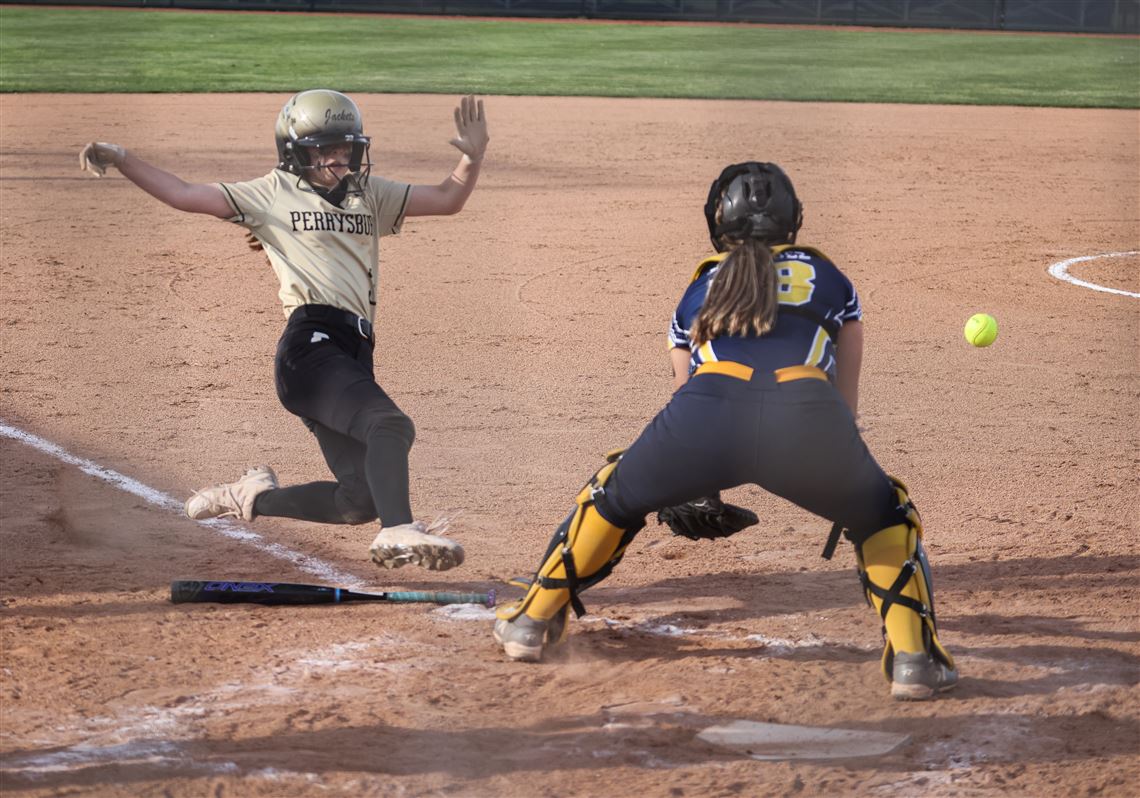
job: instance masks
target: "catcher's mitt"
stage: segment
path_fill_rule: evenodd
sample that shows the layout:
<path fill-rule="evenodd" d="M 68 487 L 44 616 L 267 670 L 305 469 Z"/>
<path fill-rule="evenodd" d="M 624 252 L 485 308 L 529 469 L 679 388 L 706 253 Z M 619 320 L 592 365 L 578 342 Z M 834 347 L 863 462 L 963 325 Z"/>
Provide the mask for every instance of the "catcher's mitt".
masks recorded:
<path fill-rule="evenodd" d="M 675 506 L 664 508 L 657 513 L 657 522 L 668 525 L 673 533 L 693 540 L 726 538 L 758 522 L 758 516 L 751 511 L 731 504 L 727 504 L 715 497 L 706 497 Z"/>

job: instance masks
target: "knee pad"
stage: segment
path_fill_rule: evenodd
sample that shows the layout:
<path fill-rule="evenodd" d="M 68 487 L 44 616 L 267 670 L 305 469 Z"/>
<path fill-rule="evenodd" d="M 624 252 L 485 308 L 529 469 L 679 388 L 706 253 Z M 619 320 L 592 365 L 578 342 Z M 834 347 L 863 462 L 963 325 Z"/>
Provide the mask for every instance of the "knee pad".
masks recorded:
<path fill-rule="evenodd" d="M 644 526 L 644 520 L 625 529 L 612 525 L 594 506 L 617 467 L 620 458 L 616 456 L 594 475 L 575 498 L 575 506 L 556 531 L 533 580 L 515 582 L 529 588 L 522 600 L 498 609 L 497 617 L 510 620 L 524 613 L 533 618 L 550 621 L 548 637 L 560 639 L 564 635 L 568 610 L 572 607 L 579 618 L 586 613 L 578 594 L 607 577 L 621 560 L 628 545 Z"/>
<path fill-rule="evenodd" d="M 882 661 L 883 670 L 888 681 L 892 679 L 895 642 L 892 638 L 910 635 L 917 638 L 924 651 L 953 669 L 955 665 L 952 656 L 938 641 L 931 570 L 922 542 L 923 529 L 920 517 L 902 482 L 892 477 L 892 482 L 898 502 L 899 522 L 855 542 L 858 573 L 868 603 L 878 610 L 882 620 L 885 643 Z M 915 614 L 913 618 L 903 618 L 888 624 L 888 615 L 895 606 Z M 868 568 L 875 568 L 878 572 L 879 582 L 872 578 Z M 890 579 L 884 583 L 884 573 Z"/>

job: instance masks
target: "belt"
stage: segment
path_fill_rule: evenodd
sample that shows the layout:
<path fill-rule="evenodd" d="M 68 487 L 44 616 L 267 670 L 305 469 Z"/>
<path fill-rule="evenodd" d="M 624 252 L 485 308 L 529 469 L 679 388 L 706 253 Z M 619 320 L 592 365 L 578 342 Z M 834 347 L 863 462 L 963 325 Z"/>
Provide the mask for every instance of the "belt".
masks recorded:
<path fill-rule="evenodd" d="M 302 318 L 315 318 L 330 319 L 337 322 L 341 322 L 352 328 L 363 338 L 372 341 L 374 330 L 370 321 L 351 312 L 333 306 L 310 304 L 299 306 L 292 311 L 292 315 Z"/>
<path fill-rule="evenodd" d="M 754 373 L 754 368 L 732 361 L 711 361 L 700 364 L 694 372 L 694 376 L 702 374 L 717 374 L 731 377 L 745 381 L 750 381 Z M 773 372 L 777 383 L 781 383 L 805 379 L 814 379 L 829 381 L 827 374 L 822 370 L 814 366 L 802 365 L 797 365 L 778 369 Z"/>

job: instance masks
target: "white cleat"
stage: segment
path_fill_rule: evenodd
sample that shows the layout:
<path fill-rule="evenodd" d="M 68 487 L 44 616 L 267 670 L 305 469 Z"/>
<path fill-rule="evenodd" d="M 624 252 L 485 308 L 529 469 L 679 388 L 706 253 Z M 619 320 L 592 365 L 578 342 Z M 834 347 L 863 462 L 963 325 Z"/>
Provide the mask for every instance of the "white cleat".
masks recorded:
<path fill-rule="evenodd" d="M 278 487 L 276 476 L 269 466 L 257 466 L 249 470 L 235 482 L 212 486 L 196 492 L 185 502 L 185 514 L 192 519 L 199 520 L 217 517 L 234 517 L 246 521 L 253 520 L 253 506 L 257 496 L 264 492 Z"/>
<path fill-rule="evenodd" d="M 430 570 L 448 570 L 461 564 L 464 559 L 464 550 L 460 544 L 448 538 L 433 534 L 423 522 L 416 521 L 408 524 L 399 525 L 382 529 L 370 546 L 371 559 L 382 568 L 392 569 L 410 565 L 418 565 Z"/>

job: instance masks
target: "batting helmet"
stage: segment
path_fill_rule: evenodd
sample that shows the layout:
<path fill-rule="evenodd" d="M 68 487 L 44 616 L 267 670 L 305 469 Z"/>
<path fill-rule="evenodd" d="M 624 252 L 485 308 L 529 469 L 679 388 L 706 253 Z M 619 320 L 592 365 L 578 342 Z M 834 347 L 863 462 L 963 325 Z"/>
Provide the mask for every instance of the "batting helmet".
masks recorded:
<path fill-rule="evenodd" d="M 311 166 L 308 148 L 345 144 L 351 144 L 349 167 L 350 174 L 345 179 L 349 193 L 359 193 L 365 187 L 371 167 L 369 156 L 370 138 L 364 135 L 361 114 L 355 102 L 344 94 L 332 90 L 319 89 L 300 92 L 292 97 L 282 108 L 275 127 L 275 136 L 279 162 L 278 168 L 303 177 Z"/>
<path fill-rule="evenodd" d="M 802 205 L 796 196 L 792 183 L 780 167 L 772 163 L 744 162 L 726 167 L 711 186 L 704 210 L 712 243 L 719 253 L 730 249 L 732 241 L 754 238 L 770 245 L 794 243 L 796 235 L 802 223 Z"/>

